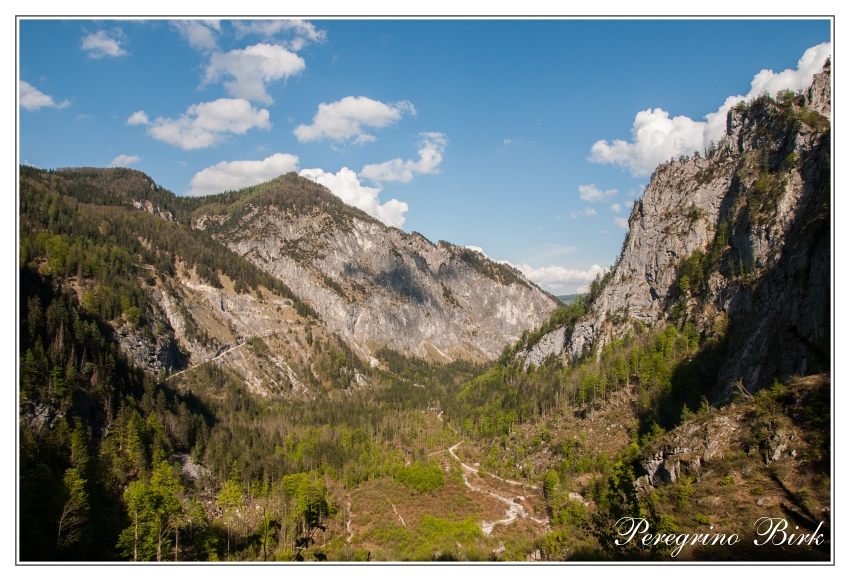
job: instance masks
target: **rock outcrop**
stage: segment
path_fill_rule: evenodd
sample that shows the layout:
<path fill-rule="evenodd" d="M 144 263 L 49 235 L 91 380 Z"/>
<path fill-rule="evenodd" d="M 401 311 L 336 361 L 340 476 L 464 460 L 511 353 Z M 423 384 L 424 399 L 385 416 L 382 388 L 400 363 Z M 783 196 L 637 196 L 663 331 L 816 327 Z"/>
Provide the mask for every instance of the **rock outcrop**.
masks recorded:
<path fill-rule="evenodd" d="M 830 85 L 829 61 L 822 73 L 815 75 L 811 87 L 799 95 L 779 95 L 776 100 L 764 96 L 731 109 L 727 117 L 727 135 L 712 149 L 663 164 L 656 169 L 642 198 L 636 202 L 629 218 L 629 231 L 621 254 L 585 317 L 576 324 L 560 353 L 568 362 L 621 336 L 637 321 L 650 326 L 690 319 L 702 330 L 725 328 L 728 346 L 718 378 L 722 398 L 739 379 L 749 389 L 759 389 L 776 377 L 785 378 L 826 366 L 830 328 Z M 560 340 L 557 329 L 544 336 L 539 350 L 548 354 Z"/>
<path fill-rule="evenodd" d="M 655 485 L 677 481 L 684 475 L 698 477 L 705 465 L 730 453 L 742 454 L 752 458 L 756 463 L 767 466 L 780 461 L 800 466 L 806 462 L 803 451 L 818 447 L 820 443 L 810 432 L 813 406 L 823 405 L 823 400 L 828 401 L 830 382 L 827 375 L 813 375 L 792 382 L 784 395 L 759 398 L 747 397 L 720 410 L 705 410 L 697 418 L 689 420 L 654 442 L 640 462 L 644 475 L 637 483 Z M 799 413 L 800 409 L 809 409 L 809 415 Z"/>

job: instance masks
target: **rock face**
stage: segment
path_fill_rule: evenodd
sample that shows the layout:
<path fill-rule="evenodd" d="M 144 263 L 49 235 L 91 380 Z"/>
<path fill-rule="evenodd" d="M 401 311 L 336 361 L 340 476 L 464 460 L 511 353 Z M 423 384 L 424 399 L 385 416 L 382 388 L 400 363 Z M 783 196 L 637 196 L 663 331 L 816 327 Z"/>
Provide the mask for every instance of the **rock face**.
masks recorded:
<path fill-rule="evenodd" d="M 373 360 L 374 353 L 382 346 L 442 363 L 462 358 L 480 361 L 494 360 L 506 346 L 516 341 L 523 331 L 541 324 L 558 303 L 511 267 L 495 263 L 476 251 L 442 242 L 435 245 L 417 233 L 407 234 L 355 212 L 343 216 L 318 206 L 307 212 L 293 212 L 281 207 L 248 205 L 241 216 L 198 214 L 194 227 L 209 230 L 215 238 L 289 286 L 301 299 L 307 299 L 331 332 L 336 333 L 366 360 Z M 278 179 L 280 188 L 304 179 L 292 174 Z"/>
<path fill-rule="evenodd" d="M 745 416 L 743 413 L 732 414 L 726 413 L 716 415 L 705 421 L 693 421 L 685 424 L 669 435 L 661 445 L 657 446 L 653 454 L 642 461 L 642 467 L 645 471 L 651 484 L 658 482 L 676 482 L 682 474 L 694 474 L 698 472 L 703 463 L 722 456 L 734 441 L 737 445 L 737 437 L 741 429 L 741 422 Z"/>
<path fill-rule="evenodd" d="M 783 400 L 785 404 L 772 407 L 752 397 L 718 410 L 705 411 L 698 417 L 688 421 L 662 436 L 650 446 L 640 463 L 644 473 L 637 483 L 641 485 L 677 482 L 684 474 L 696 478 L 710 461 L 721 458 L 730 453 L 743 454 L 766 467 L 779 461 L 797 465 L 804 464 L 803 453 L 816 439 L 807 431 L 806 422 L 812 419 L 798 412 L 830 391 L 830 382 L 826 374 L 810 376 L 793 381 Z"/>
<path fill-rule="evenodd" d="M 526 365 L 532 364 L 539 365 L 549 357 L 553 355 L 557 355 L 563 352 L 569 338 L 566 328 L 562 327 L 549 332 L 542 337 L 539 341 L 526 351 L 519 355 L 525 359 Z"/>
<path fill-rule="evenodd" d="M 658 166 L 641 200 L 636 202 L 629 218 L 630 227 L 621 255 L 606 284 L 565 342 L 563 357 L 572 360 L 623 335 L 635 320 L 651 326 L 669 322 L 694 321 L 701 330 L 728 326 L 729 348 L 718 378 L 723 391 L 742 378 L 746 388 L 757 389 L 776 378 L 804 373 L 825 364 L 830 318 L 830 119 L 830 70 L 828 61 L 823 73 L 814 76 L 813 85 L 800 96 L 784 95 L 778 102 L 764 96 L 728 112 L 726 137 L 704 156 L 684 157 Z M 685 260 L 696 264 L 700 280 L 683 279 Z"/>

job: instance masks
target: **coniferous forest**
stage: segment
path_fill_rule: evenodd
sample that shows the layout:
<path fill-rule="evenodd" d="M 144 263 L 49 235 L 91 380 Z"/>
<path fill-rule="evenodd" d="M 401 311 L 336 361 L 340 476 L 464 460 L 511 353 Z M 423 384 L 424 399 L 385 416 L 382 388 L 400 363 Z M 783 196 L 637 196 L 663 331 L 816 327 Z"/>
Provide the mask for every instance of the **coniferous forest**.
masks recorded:
<path fill-rule="evenodd" d="M 719 315 L 710 326 L 700 325 L 681 308 L 659 326 L 634 322 L 624 335 L 570 362 L 553 356 L 536 365 L 519 356 L 556 328 L 571 333 L 611 279 L 599 277 L 587 293 L 559 306 L 541 327 L 528 330 L 493 363 L 462 360 L 441 364 L 381 346 L 371 364 L 326 327 L 306 299 L 195 225 L 198 214 L 225 213 L 240 196 L 234 193 L 204 198 L 179 198 L 138 172 L 124 169 L 43 170 L 20 167 L 19 298 L 19 557 L 21 561 L 93 561 L 636 560 L 673 558 L 669 546 L 617 545 L 614 530 L 622 516 L 645 518 L 655 533 L 739 533 L 745 540 L 733 548 L 722 543 L 687 545 L 675 559 L 828 560 L 830 547 L 754 547 L 752 521 L 769 513 L 811 531 L 824 521 L 829 531 L 831 426 L 828 342 L 809 345 L 812 363 L 806 374 L 775 381 L 753 393 L 742 388 L 728 397 L 717 392 L 717 371 L 734 346 L 734 322 Z M 181 287 L 223 289 L 263 304 L 284 305 L 293 343 L 305 357 L 268 372 L 278 389 L 257 395 L 244 368 L 228 364 L 224 351 L 239 348 L 258 374 L 286 354 L 281 333 L 245 337 L 227 329 L 216 331 Z M 647 479 L 648 458 L 733 420 L 736 434 L 718 440 L 723 453 L 678 459 L 665 479 Z M 306 211 L 329 195 L 291 178 L 290 197 L 253 190 L 254 202 Z M 722 264 L 730 243 L 719 234 L 710 267 L 700 254 L 681 263 L 680 292 L 698 295 L 697 278 Z M 169 345 L 169 365 L 143 365 L 124 348 L 128 337 L 144 345 Z M 164 294 L 173 297 L 180 326 L 163 317 L 158 305 Z"/>

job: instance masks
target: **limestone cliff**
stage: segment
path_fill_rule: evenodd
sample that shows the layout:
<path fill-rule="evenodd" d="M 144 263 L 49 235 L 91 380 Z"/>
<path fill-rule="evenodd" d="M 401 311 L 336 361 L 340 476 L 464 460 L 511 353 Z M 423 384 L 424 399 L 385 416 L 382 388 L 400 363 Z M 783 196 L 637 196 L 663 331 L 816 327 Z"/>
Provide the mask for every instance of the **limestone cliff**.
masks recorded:
<path fill-rule="evenodd" d="M 629 219 L 629 229 L 620 258 L 602 282 L 602 288 L 589 305 L 588 313 L 568 332 L 553 330 L 525 354 L 535 360 L 552 352 L 572 361 L 622 335 L 637 321 L 650 326 L 692 320 L 704 331 L 711 329 L 724 335 L 729 344 L 718 377 L 721 395 L 741 378 L 748 388 L 758 389 L 774 378 L 806 373 L 827 365 L 830 324 L 830 62 L 815 78 L 811 87 L 799 95 L 788 93 L 740 104 L 728 113 L 726 136 L 713 148 L 692 158 L 684 156 L 657 167 L 641 199 L 635 203 Z"/>
<path fill-rule="evenodd" d="M 193 227 L 207 230 L 219 241 L 285 283 L 302 299 L 308 300 L 329 330 L 348 342 L 362 358 L 374 362 L 373 355 L 382 346 L 442 363 L 460 358 L 482 361 L 494 360 L 505 347 L 518 339 L 522 332 L 541 324 L 558 302 L 526 279 L 521 273 L 505 265 L 494 263 L 479 253 L 444 242 L 434 244 L 417 233 L 410 234 L 388 227 L 349 206 L 345 213 L 329 204 L 330 192 L 315 190 L 315 198 L 297 208 L 287 195 L 305 187 L 306 180 L 290 173 L 264 185 L 264 191 L 274 190 L 277 203 L 263 203 L 247 191 L 238 202 L 224 209 L 201 207 L 195 214 Z"/>

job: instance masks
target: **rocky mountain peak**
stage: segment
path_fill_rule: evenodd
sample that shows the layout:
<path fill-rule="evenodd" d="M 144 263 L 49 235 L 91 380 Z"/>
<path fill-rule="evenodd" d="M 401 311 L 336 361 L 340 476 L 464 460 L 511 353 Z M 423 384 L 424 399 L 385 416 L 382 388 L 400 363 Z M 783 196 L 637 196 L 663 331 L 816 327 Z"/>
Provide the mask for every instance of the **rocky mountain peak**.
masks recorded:
<path fill-rule="evenodd" d="M 525 330 L 541 324 L 558 303 L 513 268 L 493 262 L 479 253 L 442 241 L 436 245 L 417 233 L 408 234 L 387 226 L 349 206 L 313 182 L 289 174 L 239 196 L 239 200 L 225 207 L 215 198 L 194 213 L 196 227 L 207 229 L 215 238 L 289 286 L 299 296 L 307 300 L 329 328 L 352 346 L 362 358 L 373 361 L 374 352 L 382 347 L 444 363 L 459 358 L 492 361 Z"/>
<path fill-rule="evenodd" d="M 620 258 L 606 276 L 586 315 L 571 329 L 556 329 L 528 349 L 524 356 L 534 360 L 551 353 L 573 361 L 623 335 L 635 324 L 654 326 L 692 322 L 704 333 L 724 341 L 729 354 L 717 378 L 726 388 L 739 380 L 755 390 L 776 376 L 783 378 L 825 365 L 823 341 L 828 341 L 830 298 L 829 202 L 830 194 L 830 68 L 828 64 L 802 95 L 763 96 L 735 107 L 727 115 L 727 134 L 714 148 L 692 158 L 685 156 L 660 165 L 629 217 L 629 229 Z"/>

